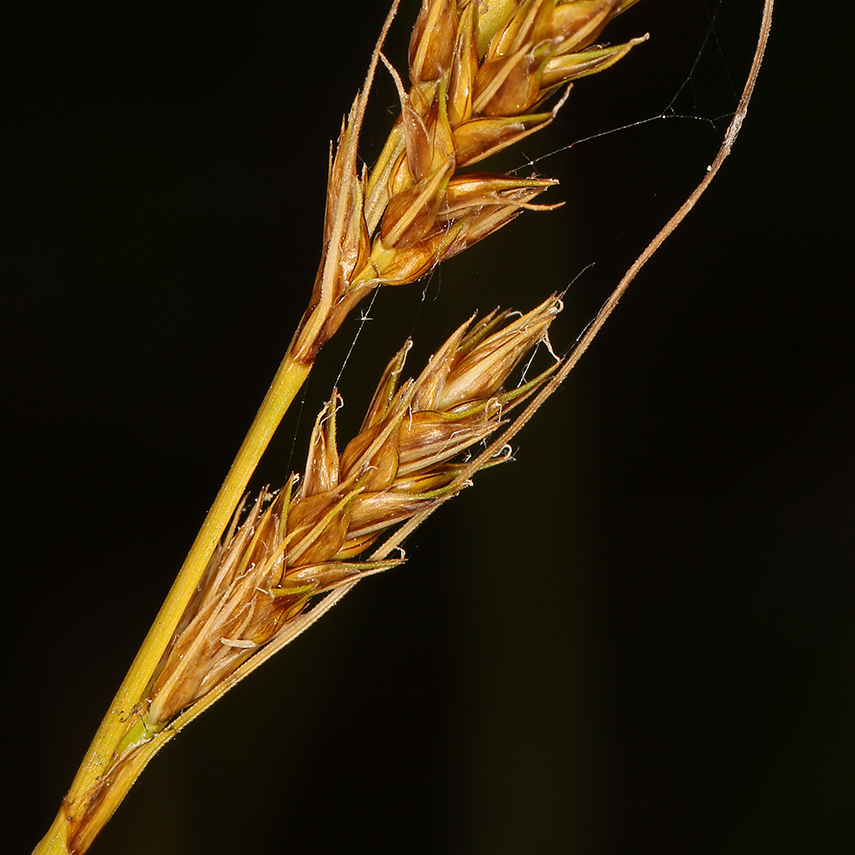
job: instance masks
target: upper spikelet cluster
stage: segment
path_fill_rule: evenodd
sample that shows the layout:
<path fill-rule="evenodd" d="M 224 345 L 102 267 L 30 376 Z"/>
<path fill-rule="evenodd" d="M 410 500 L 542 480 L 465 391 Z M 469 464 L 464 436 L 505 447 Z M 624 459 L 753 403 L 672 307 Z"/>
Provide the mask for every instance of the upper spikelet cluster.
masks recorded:
<path fill-rule="evenodd" d="M 468 483 L 460 477 L 460 455 L 489 436 L 502 424 L 504 415 L 541 385 L 556 367 L 506 392 L 501 389 L 512 369 L 545 335 L 561 304 L 554 296 L 530 313 L 511 321 L 511 312 L 493 313 L 477 324 L 465 323 L 446 341 L 417 379 L 400 382 L 410 342 L 387 366 L 358 434 L 339 455 L 336 428 L 337 395 L 326 405 L 315 423 L 303 481 L 293 478 L 277 496 L 263 491 L 239 526 L 235 522 L 212 559 L 147 693 L 146 728 L 156 731 L 235 671 L 253 652 L 276 637 L 308 605 L 310 598 L 354 579 L 400 563 L 401 559 L 375 561 L 358 559 L 385 531 L 453 496 Z"/>
<path fill-rule="evenodd" d="M 506 224 L 556 182 L 549 179 L 460 172 L 548 125 L 557 109 L 541 110 L 543 102 L 565 84 L 613 65 L 645 37 L 614 46 L 593 45 L 608 22 L 638 1 L 634 0 L 424 0 L 409 45 L 409 91 L 389 65 L 399 91 L 401 112 L 373 170 L 357 176 L 352 144 L 359 98 L 342 130 L 329 175 L 323 256 L 309 311 L 293 347 L 298 359 L 311 360 L 319 347 L 334 333 L 352 307 L 376 285 L 412 282 L 435 266 Z"/>

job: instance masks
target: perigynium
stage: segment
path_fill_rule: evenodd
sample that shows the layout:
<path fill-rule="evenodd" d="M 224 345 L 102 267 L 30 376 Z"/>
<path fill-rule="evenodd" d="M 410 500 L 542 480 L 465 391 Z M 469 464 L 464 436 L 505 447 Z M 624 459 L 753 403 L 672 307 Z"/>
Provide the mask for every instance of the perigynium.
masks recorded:
<path fill-rule="evenodd" d="M 699 189 L 633 266 L 568 359 L 555 362 L 531 380 L 505 385 L 516 366 L 545 336 L 561 302 L 553 296 L 522 317 L 499 311 L 461 325 L 414 380 L 401 381 L 409 344 L 387 365 L 360 431 L 340 449 L 336 420 L 340 397 L 335 389 L 315 425 L 303 474 L 249 500 L 244 491 L 272 435 L 322 349 L 356 305 L 379 286 L 412 283 L 444 261 L 503 227 L 523 211 L 547 207 L 533 201 L 557 182 L 536 175 L 527 178 L 477 171 L 470 168 L 550 124 L 574 80 L 607 69 L 647 37 L 612 46 L 596 43 L 610 20 L 635 5 L 636 0 L 423 0 L 408 50 L 408 88 L 380 51 L 397 6 L 395 1 L 374 52 L 364 87 L 357 96 L 330 157 L 322 256 L 307 308 L 269 390 L 180 573 L 100 727 L 52 826 L 35 853 L 84 853 L 150 759 L 178 731 L 323 614 L 362 578 L 403 562 L 400 540 L 433 510 L 469 484 L 477 470 L 502 460 L 504 443 L 519 430 L 568 373 L 614 307 L 632 277 L 696 200 L 729 152 L 742 121 L 768 29 L 772 0 L 766 0 L 765 30 L 745 95 L 717 160 Z M 400 111 L 374 168 L 357 169 L 359 137 L 373 78 L 381 61 L 386 64 L 398 90 Z M 513 420 L 507 416 L 529 398 L 524 411 Z"/>

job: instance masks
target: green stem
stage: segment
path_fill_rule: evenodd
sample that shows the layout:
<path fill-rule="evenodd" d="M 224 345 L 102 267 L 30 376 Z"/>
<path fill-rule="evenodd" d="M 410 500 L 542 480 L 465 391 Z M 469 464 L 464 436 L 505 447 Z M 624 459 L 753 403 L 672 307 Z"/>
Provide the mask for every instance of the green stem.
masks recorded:
<path fill-rule="evenodd" d="M 155 736 L 140 749 L 142 763 L 128 764 L 133 777 L 119 786 L 109 785 L 118 792 L 107 796 L 101 795 L 93 802 L 96 793 L 103 790 L 102 777 L 109 772 L 119 746 L 139 718 L 134 714 L 144 700 L 146 690 L 183 613 L 218 543 L 226 529 L 246 489 L 248 483 L 281 420 L 311 370 L 311 364 L 294 360 L 290 351 L 280 366 L 211 508 L 169 593 L 100 726 L 86 755 L 50 831 L 35 849 L 33 855 L 52 855 L 84 852 L 97 832 L 107 821 L 123 796 L 143 767 L 168 737 Z M 70 834 L 77 835 L 81 821 L 86 827 L 83 837 L 86 842 L 69 839 Z"/>

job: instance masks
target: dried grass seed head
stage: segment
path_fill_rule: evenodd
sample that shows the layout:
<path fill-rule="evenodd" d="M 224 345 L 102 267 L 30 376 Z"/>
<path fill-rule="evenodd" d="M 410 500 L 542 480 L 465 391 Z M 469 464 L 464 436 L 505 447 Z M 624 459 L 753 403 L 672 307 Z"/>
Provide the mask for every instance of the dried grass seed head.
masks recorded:
<path fill-rule="evenodd" d="M 360 431 L 339 455 L 335 416 L 341 399 L 335 394 L 316 419 L 302 483 L 292 478 L 277 496 L 264 489 L 239 526 L 235 522 L 214 556 L 149 689 L 146 727 L 157 730 L 227 677 L 307 608 L 311 598 L 352 580 L 401 563 L 402 558 L 375 562 L 357 558 L 393 527 L 453 496 L 469 483 L 460 479 L 458 457 L 496 431 L 512 408 L 534 392 L 557 367 L 556 363 L 534 379 L 504 392 L 503 387 L 511 372 L 543 337 L 562 305 L 554 295 L 529 314 L 515 317 L 509 312 L 493 312 L 477 324 L 472 319 L 454 332 L 415 380 L 401 381 L 409 343 L 388 363 Z"/>
<path fill-rule="evenodd" d="M 617 62 L 645 37 L 614 46 L 595 45 L 606 24 L 638 0 L 445 0 L 423 0 L 410 43 L 408 57 L 409 89 L 390 66 L 399 94 L 402 110 L 372 171 L 357 175 L 353 148 L 363 102 L 360 94 L 341 133 L 330 166 L 324 249 L 311 304 L 292 348 L 297 358 L 309 362 L 359 301 L 380 284 L 399 285 L 417 280 L 438 264 L 500 229 L 525 209 L 537 208 L 533 200 L 556 182 L 547 179 L 460 172 L 549 125 L 558 107 L 543 109 L 544 100 L 576 78 L 598 72 Z"/>

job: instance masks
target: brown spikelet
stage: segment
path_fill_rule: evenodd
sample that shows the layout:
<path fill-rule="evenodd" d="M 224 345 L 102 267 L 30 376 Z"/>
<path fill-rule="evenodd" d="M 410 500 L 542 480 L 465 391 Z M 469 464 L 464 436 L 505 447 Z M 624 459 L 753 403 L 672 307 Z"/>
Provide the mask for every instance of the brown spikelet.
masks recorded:
<path fill-rule="evenodd" d="M 235 521 L 212 559 L 148 690 L 144 718 L 147 729 L 157 731 L 231 674 L 310 605 L 312 599 L 348 581 L 400 564 L 403 558 L 381 561 L 359 560 L 358 556 L 396 525 L 454 495 L 467 484 L 459 479 L 459 457 L 502 425 L 507 412 L 537 389 L 556 366 L 506 392 L 501 388 L 517 364 L 545 335 L 561 305 L 553 296 L 530 313 L 512 320 L 512 312 L 494 312 L 476 325 L 469 321 L 454 332 L 415 380 L 400 381 L 410 342 L 389 362 L 359 432 L 339 455 L 336 434 L 337 393 L 319 415 L 314 428 L 302 483 L 293 477 L 277 495 L 262 490 L 239 526 Z"/>
<path fill-rule="evenodd" d="M 399 93 L 401 111 L 373 171 L 357 175 L 352 151 L 360 98 L 344 124 L 330 169 L 324 250 L 311 305 L 293 345 L 294 358 L 309 363 L 355 305 L 379 284 L 406 284 L 424 275 L 436 265 L 504 226 L 554 182 L 536 177 L 521 179 L 483 173 L 463 175 L 460 170 L 483 160 L 548 125 L 563 101 L 552 109 L 542 109 L 543 102 L 564 85 L 613 65 L 645 37 L 615 46 L 593 45 L 609 21 L 638 0 L 494 0 L 487 5 L 471 0 L 424 0 L 410 40 L 408 60 L 409 90 L 387 62 Z M 337 243 L 333 242 L 334 223 L 344 223 Z"/>

